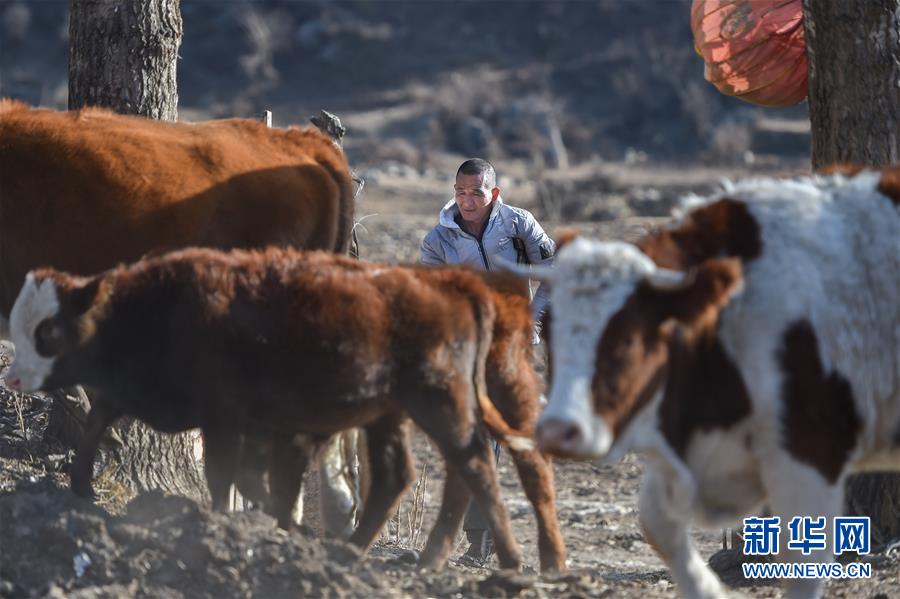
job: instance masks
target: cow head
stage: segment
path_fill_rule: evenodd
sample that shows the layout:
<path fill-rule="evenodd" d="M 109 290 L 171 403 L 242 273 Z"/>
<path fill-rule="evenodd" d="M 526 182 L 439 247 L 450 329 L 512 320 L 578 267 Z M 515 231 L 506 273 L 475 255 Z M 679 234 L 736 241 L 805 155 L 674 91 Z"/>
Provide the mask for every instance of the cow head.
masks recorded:
<path fill-rule="evenodd" d="M 617 242 L 599 242 L 578 238 L 559 249 L 553 269 L 533 270 L 528 276 L 541 278 L 551 283 L 552 337 L 550 346 L 553 377 L 548 405 L 539 421 L 537 436 L 541 449 L 563 457 L 592 458 L 605 456 L 624 435 L 635 418 L 652 403 L 665 383 L 670 337 L 675 326 L 684 324 L 688 330 L 714 320 L 742 279 L 740 260 L 727 258 L 709 260 L 686 272 L 676 272 L 660 268 L 634 245 Z"/>
<path fill-rule="evenodd" d="M 16 356 L 6 375 L 6 383 L 9 388 L 19 391 L 47 390 L 75 383 L 64 376 L 66 357 L 73 349 L 82 346 L 91 333 L 86 315 L 98 291 L 100 280 L 72 277 L 50 270 L 29 273 L 12 309 L 10 320 L 11 337 L 16 346 Z"/>

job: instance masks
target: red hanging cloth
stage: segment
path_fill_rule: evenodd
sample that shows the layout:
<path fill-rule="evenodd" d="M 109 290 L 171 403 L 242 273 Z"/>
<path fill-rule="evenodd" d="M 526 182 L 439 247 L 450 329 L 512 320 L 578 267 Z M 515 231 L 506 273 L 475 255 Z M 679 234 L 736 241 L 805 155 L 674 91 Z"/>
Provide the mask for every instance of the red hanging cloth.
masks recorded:
<path fill-rule="evenodd" d="M 768 106 L 788 106 L 802 101 L 807 95 L 807 65 L 801 0 L 693 0 L 691 11 L 691 23 L 696 51 L 703 57 L 705 64 L 704 77 L 724 94 L 734 96 L 752 103 Z"/>

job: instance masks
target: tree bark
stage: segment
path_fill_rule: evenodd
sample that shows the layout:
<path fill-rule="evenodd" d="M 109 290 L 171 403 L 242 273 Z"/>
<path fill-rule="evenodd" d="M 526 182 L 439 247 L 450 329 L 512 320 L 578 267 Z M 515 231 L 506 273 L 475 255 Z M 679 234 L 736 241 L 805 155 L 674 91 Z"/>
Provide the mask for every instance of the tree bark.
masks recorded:
<path fill-rule="evenodd" d="M 868 0 L 862 1 L 804 0 L 804 15 L 808 62 L 809 110 L 812 129 L 812 165 L 814 170 L 835 163 L 853 163 L 878 166 L 900 162 L 900 0 Z"/>
<path fill-rule="evenodd" d="M 870 474 L 866 473 L 850 477 L 845 487 L 846 493 L 846 510 L 849 515 L 858 516 L 869 516 L 871 520 L 871 543 L 874 550 L 883 549 L 889 544 L 900 540 L 900 474 Z"/>
<path fill-rule="evenodd" d="M 809 76 L 809 110 L 812 129 L 812 165 L 814 170 L 836 162 L 878 166 L 900 163 L 900 0 L 868 0 L 852 2 L 825 0 L 803 0 Z M 873 546 L 881 546 L 900 537 L 900 474 L 865 474 L 849 478 L 846 487 L 848 512 L 854 515 L 871 516 Z"/>
<path fill-rule="evenodd" d="M 182 22 L 180 14 L 179 0 L 70 0 L 69 109 L 75 109 L 87 106 L 102 106 L 124 114 L 134 114 L 162 120 L 177 121 L 177 94 L 176 71 L 178 52 L 182 36 Z"/>
<path fill-rule="evenodd" d="M 70 21 L 69 107 L 104 106 L 117 112 L 174 121 L 177 117 L 176 64 L 182 33 L 179 0 L 70 0 Z M 156 489 L 168 493 L 186 496 L 202 502 L 208 502 L 208 494 L 202 469 L 202 447 L 197 430 L 175 435 L 160 434 L 140 422 L 123 418 L 110 431 L 102 446 L 95 468 L 95 491 L 101 500 L 107 495 L 111 504 L 119 503 L 140 492 Z M 83 391 L 78 388 L 53 392 L 54 405 L 46 435 L 74 447 L 82 435 L 91 403 Z"/>
<path fill-rule="evenodd" d="M 210 502 L 202 465 L 202 440 L 198 430 L 175 434 L 161 434 L 133 418 L 122 418 L 108 430 L 94 465 L 94 489 L 98 498 L 114 510 L 139 493 L 151 490 L 188 497 L 205 504 Z M 90 407 L 89 396 L 79 387 L 54 391 L 51 395 L 53 402 L 45 436 L 75 449 L 83 435 Z"/>

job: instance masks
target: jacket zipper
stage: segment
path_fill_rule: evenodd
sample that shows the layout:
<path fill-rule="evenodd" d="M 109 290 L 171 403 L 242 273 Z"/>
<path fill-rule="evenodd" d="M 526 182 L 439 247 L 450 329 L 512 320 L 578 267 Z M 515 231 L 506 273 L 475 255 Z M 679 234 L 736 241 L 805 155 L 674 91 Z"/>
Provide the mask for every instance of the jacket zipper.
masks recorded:
<path fill-rule="evenodd" d="M 484 236 L 487 232 L 487 230 L 491 223 L 490 224 L 490 220 L 482 233 L 481 237 L 476 237 L 470 234 L 461 227 L 460 228 L 461 233 L 465 236 L 467 236 L 476 241 L 482 260 L 487 271 L 491 271 L 492 270 L 489 264 L 483 244 L 482 240 Z"/>
<path fill-rule="evenodd" d="M 481 239 L 476 239 L 481 256 L 483 261 L 485 265 L 486 270 L 490 271 L 491 269 L 489 265 L 484 247 L 482 242 L 483 234 Z"/>
<path fill-rule="evenodd" d="M 482 241 L 485 232 L 483 233 L 481 238 L 477 238 L 466 231 L 461 229 L 462 234 L 469 237 L 476 242 L 483 262 L 486 270 L 490 271 L 492 270 L 488 262 L 486 254 Z"/>

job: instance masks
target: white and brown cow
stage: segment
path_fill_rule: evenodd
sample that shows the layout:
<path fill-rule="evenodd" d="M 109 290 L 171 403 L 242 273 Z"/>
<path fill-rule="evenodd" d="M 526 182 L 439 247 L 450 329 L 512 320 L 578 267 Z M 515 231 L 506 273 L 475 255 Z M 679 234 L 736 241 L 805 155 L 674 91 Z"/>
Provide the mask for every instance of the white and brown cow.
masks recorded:
<path fill-rule="evenodd" d="M 528 273 L 552 282 L 552 389 L 538 428 L 539 446 L 562 457 L 613 459 L 631 450 L 648 456 L 640 503 L 641 520 L 646 536 L 669 567 L 683 594 L 692 597 L 718 597 L 723 594 L 718 580 L 692 546 L 687 531 L 692 518 L 711 526 L 731 525 L 766 503 L 783 524 L 780 548 L 785 549 L 787 523 L 796 516 L 833 517 L 841 514 L 843 481 L 850 472 L 866 469 L 900 470 L 900 170 L 895 168 L 792 180 L 757 179 L 741 182 L 710 198 L 694 201 L 679 224 L 651 234 L 635 245 L 576 238 L 561 246 L 554 270 Z M 815 597 L 822 591 L 821 580 L 791 580 L 790 596 Z M 784 550 L 779 557 L 788 562 L 831 561 L 831 550 L 808 555 Z"/>
<path fill-rule="evenodd" d="M 260 252 L 189 249 L 145 260 L 91 277 L 75 277 L 50 269 L 30 273 L 10 316 L 13 338 L 20 350 L 7 376 L 11 384 L 27 391 L 82 383 L 102 391 L 107 398 L 92 413 L 94 423 L 72 466 L 89 479 L 96 442 L 106 427 L 121 415 L 136 416 L 161 431 L 176 432 L 199 426 L 207 443 L 206 474 L 214 506 L 222 510 L 237 469 L 238 435 L 272 443 L 268 470 L 272 503 L 266 507 L 288 528 L 302 475 L 316 444 L 349 427 L 365 428 L 373 483 L 352 541 L 365 549 L 379 533 L 413 476 L 407 425 L 410 418 L 431 437 L 448 463 L 441 513 L 422 554 L 422 565 L 440 568 L 451 549 L 472 495 L 490 522 L 501 567 L 516 567 L 522 559 L 499 495 L 492 453 L 483 424 L 501 440 L 510 441 L 527 495 L 537 510 L 542 567 L 562 571 L 565 557 L 555 512 L 551 468 L 525 438 L 538 420 L 539 385 L 530 365 L 531 321 L 526 287 L 458 268 L 386 267 L 325 253 L 273 248 Z M 523 427 L 526 433 L 514 431 L 507 422 Z"/>

